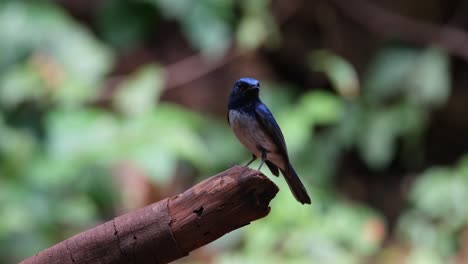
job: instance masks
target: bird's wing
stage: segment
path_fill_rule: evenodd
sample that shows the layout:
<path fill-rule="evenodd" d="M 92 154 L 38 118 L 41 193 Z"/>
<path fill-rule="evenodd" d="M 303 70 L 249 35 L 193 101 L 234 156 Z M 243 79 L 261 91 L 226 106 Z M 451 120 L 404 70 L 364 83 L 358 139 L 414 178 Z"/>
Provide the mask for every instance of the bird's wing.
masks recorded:
<path fill-rule="evenodd" d="M 275 144 L 282 155 L 282 156 L 286 158 L 286 164 L 290 163 L 289 162 L 285 141 L 282 133 L 280 128 L 269 109 L 262 102 L 255 107 L 256 118 L 259 123 L 272 139 Z"/>
<path fill-rule="evenodd" d="M 228 109 L 227 116 L 227 121 L 230 126 L 229 112 L 229 111 Z"/>

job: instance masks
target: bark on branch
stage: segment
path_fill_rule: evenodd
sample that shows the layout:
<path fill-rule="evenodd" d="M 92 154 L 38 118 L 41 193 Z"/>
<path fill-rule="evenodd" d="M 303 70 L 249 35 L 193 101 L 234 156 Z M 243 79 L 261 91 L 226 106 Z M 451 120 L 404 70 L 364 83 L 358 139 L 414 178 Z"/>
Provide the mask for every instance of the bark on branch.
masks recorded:
<path fill-rule="evenodd" d="M 246 225 L 255 220 L 266 216 L 270 210 L 269 203 L 274 197 L 278 191 L 278 187 L 260 172 L 239 166 L 235 166 L 203 181 L 181 194 L 163 200 L 116 218 L 61 242 L 23 261 L 22 264 L 39 263 L 166 263 L 184 257 L 191 251 L 213 241 L 231 231 Z"/>

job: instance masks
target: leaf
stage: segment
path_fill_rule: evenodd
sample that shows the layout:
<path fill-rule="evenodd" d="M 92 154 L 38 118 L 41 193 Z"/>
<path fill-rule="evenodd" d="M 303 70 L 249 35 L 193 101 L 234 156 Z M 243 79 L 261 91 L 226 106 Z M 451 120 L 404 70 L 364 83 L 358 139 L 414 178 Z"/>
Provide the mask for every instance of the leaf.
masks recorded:
<path fill-rule="evenodd" d="M 366 97 L 371 102 L 377 103 L 389 99 L 394 98 L 402 94 L 407 88 L 403 85 L 415 67 L 420 54 L 419 50 L 400 47 L 388 47 L 379 51 L 369 66 L 369 69 L 365 76 L 364 83 L 364 92 Z"/>
<path fill-rule="evenodd" d="M 456 240 L 465 227 L 468 220 L 468 210 L 465 205 L 465 202 L 468 198 L 468 191 L 466 187 L 468 184 L 468 178 L 464 175 L 465 171 L 464 164 L 464 158 L 459 161 L 458 166 L 453 168 L 445 167 L 433 167 L 423 172 L 416 180 L 412 186 L 408 196 L 411 206 L 402 216 L 399 220 L 398 225 L 399 232 L 407 239 L 416 250 L 422 250 L 434 252 L 438 255 L 447 258 L 455 254 L 458 247 Z"/>
<path fill-rule="evenodd" d="M 127 120 L 122 124 L 120 138 L 124 139 L 119 142 L 118 152 L 122 158 L 129 159 L 143 168 L 155 182 L 162 184 L 167 183 L 174 174 L 178 160 L 185 160 L 198 167 L 204 168 L 207 162 L 205 157 L 209 156 L 205 145 L 197 131 L 197 128 L 201 128 L 203 123 L 200 117 L 177 106 L 168 104 L 160 104 L 156 109 L 144 115 L 140 115 L 134 118 Z"/>
<path fill-rule="evenodd" d="M 153 4 L 141 0 L 139 1 L 102 1 L 98 8 L 96 17 L 99 30 L 105 39 L 113 45 L 119 48 L 127 49 L 138 44 L 143 41 L 145 37 L 152 33 L 150 32 L 154 27 L 154 22 L 158 20 L 156 9 Z"/>
<path fill-rule="evenodd" d="M 441 49 L 431 48 L 424 51 L 417 49 L 394 47 L 381 50 L 371 65 L 365 83 L 365 90 L 370 101 L 379 101 L 400 96 L 408 97 L 413 104 L 432 107 L 440 105 L 445 102 L 450 91 L 450 72 L 448 56 Z"/>
<path fill-rule="evenodd" d="M 38 153 L 39 147 L 39 143 L 37 140 L 29 131 L 13 128 L 6 125 L 0 115 L 0 175 L 2 172 L 13 178 L 17 174 L 21 174 L 26 168 Z"/>
<path fill-rule="evenodd" d="M 446 101 L 450 92 L 451 81 L 449 60 L 447 54 L 439 49 L 431 48 L 424 51 L 418 59 L 416 67 L 413 68 L 410 79 L 408 81 L 408 95 L 412 100 L 412 101 L 422 105 L 433 106 L 440 106 Z"/>
<path fill-rule="evenodd" d="M 457 163 L 456 173 L 461 177 L 468 181 L 468 155 L 466 155 L 461 158 L 460 159 Z"/>
<path fill-rule="evenodd" d="M 156 105 L 158 99 L 163 87 L 164 79 L 162 69 L 154 65 L 148 65 L 139 69 L 119 86 L 117 91 L 114 95 L 113 102 L 116 109 L 128 116 L 134 116 L 146 113 L 152 110 Z"/>
<path fill-rule="evenodd" d="M 299 149 L 309 140 L 313 132 L 312 128 L 315 125 L 327 125 L 336 123 L 339 119 L 342 113 L 342 101 L 333 94 L 323 91 L 312 91 L 303 95 L 295 108 L 280 112 L 277 116 L 279 124 L 280 125 L 286 140 L 289 150 Z"/>
<path fill-rule="evenodd" d="M 100 161 L 107 160 L 113 156 L 116 145 L 119 141 L 118 134 L 118 125 L 114 117 L 104 112 L 96 110 L 83 110 L 79 111 L 74 111 L 52 112 L 47 118 L 47 123 L 49 139 L 47 146 L 48 153 L 53 158 L 64 161 L 69 160 L 87 160 L 92 159 L 96 161 Z"/>
<path fill-rule="evenodd" d="M 239 24 L 236 34 L 239 43 L 240 49 L 244 49 L 249 50 L 257 48 L 263 44 L 268 35 L 268 31 L 267 25 L 264 20 L 260 17 L 256 16 L 247 16 L 243 17 Z"/>
<path fill-rule="evenodd" d="M 272 47 L 278 47 L 279 42 L 281 39 L 281 33 L 280 33 L 275 19 L 270 11 L 269 5 L 269 1 L 265 0 L 252 0 L 248 1 L 241 1 L 240 6 L 243 14 L 238 21 L 236 33 L 237 40 L 240 49 L 248 50 L 257 48 L 261 46 Z"/>
<path fill-rule="evenodd" d="M 104 75 L 108 73 L 112 65 L 113 56 L 109 50 L 95 38 L 88 30 L 69 19 L 65 12 L 53 5 L 42 2 L 7 1 L 0 9 L 0 34 L 3 40 L 0 44 L 0 70 L 15 63 L 23 63 L 30 61 L 46 85 L 50 86 L 53 98 L 65 106 L 76 106 L 93 98 L 99 93 L 96 87 L 101 81 Z"/>
<path fill-rule="evenodd" d="M 304 115 L 307 115 L 314 124 L 322 125 L 329 124 L 337 122 L 341 115 L 343 106 L 341 100 L 336 96 L 328 92 L 324 91 L 313 91 L 307 93 L 303 95 L 299 103 L 299 112 Z"/>
<path fill-rule="evenodd" d="M 77 225 L 86 226 L 93 222 L 97 215 L 97 209 L 93 203 L 90 199 L 91 198 L 84 195 L 75 195 L 77 196 L 68 197 L 60 202 L 53 210 L 55 214 L 54 220 L 64 225 L 68 225 L 72 224 L 76 226 Z"/>
<path fill-rule="evenodd" d="M 167 17 L 177 19 L 181 25 L 184 34 L 195 48 L 200 49 L 203 54 L 209 57 L 218 57 L 224 53 L 230 44 L 231 36 L 231 30 L 228 22 L 231 19 L 233 6 L 231 1 L 226 1 L 204 0 L 198 1 L 176 0 L 172 1 L 164 0 L 145 0 L 157 5 L 161 9 L 161 13 Z"/>
<path fill-rule="evenodd" d="M 468 184 L 468 180 L 460 175 L 452 172 L 452 170 L 445 168 L 433 168 L 424 173 L 415 183 L 409 196 L 415 207 L 417 209 L 431 219 L 436 219 L 444 224 L 449 228 L 453 229 L 460 228 L 468 219 L 468 210 L 463 201 L 468 200 L 468 189 L 464 187 Z"/>
<path fill-rule="evenodd" d="M 358 148 L 359 152 L 369 166 L 374 169 L 381 169 L 389 163 L 393 157 L 395 150 L 395 141 L 399 131 L 398 131 L 399 117 L 394 111 L 380 111 L 374 110 L 374 112 L 367 115 L 366 121 L 363 125 L 361 132 L 358 136 Z"/>
<path fill-rule="evenodd" d="M 414 249 L 416 250 L 412 250 L 407 258 L 406 262 L 408 263 L 417 264 L 440 264 L 447 263 L 447 260 L 445 261 L 435 252 L 431 250 L 423 249 Z"/>
<path fill-rule="evenodd" d="M 231 31 L 226 21 L 216 15 L 216 9 L 212 9 L 207 5 L 202 5 L 203 1 L 197 1 L 198 4 L 195 4 L 187 15 L 182 21 L 183 31 L 190 41 L 192 45 L 201 50 L 201 52 L 210 57 L 219 57 L 226 51 L 229 46 L 231 38 Z"/>
<path fill-rule="evenodd" d="M 161 9 L 164 16 L 171 18 L 182 18 L 189 12 L 192 7 L 193 3 L 193 1 L 187 0 L 145 0 L 151 3 L 155 4 Z"/>
<path fill-rule="evenodd" d="M 353 98 L 359 95 L 359 81 L 357 73 L 353 66 L 347 61 L 337 55 L 325 50 L 319 50 L 321 51 L 316 51 L 309 55 L 308 61 L 311 68 L 316 71 L 322 71 L 327 75 L 331 82 L 333 86 L 343 97 L 348 98 Z"/>
<path fill-rule="evenodd" d="M 439 227 L 431 222 L 431 219 L 426 217 L 416 210 L 409 210 L 402 215 L 398 222 L 398 231 L 400 235 L 408 241 L 410 245 L 412 245 L 415 250 L 427 250 L 432 251 L 438 256 L 444 255 L 448 256 L 455 249 L 452 243 L 453 239 L 449 233 L 445 232 Z"/>
<path fill-rule="evenodd" d="M 28 100 L 33 100 L 45 95 L 45 89 L 42 89 L 42 82 L 38 73 L 29 65 L 23 65 L 25 64 L 12 67 L 0 75 L 0 104 L 6 108 L 11 109 Z"/>

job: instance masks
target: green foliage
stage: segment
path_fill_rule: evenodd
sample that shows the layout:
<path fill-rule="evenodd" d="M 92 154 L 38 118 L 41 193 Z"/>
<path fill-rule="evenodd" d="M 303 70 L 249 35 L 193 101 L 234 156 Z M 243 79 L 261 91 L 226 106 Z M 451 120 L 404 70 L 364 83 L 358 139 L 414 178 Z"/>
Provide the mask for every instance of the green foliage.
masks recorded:
<path fill-rule="evenodd" d="M 232 147 L 232 152 L 223 154 L 220 142 L 226 141 L 227 135 L 231 135 L 225 128 L 214 132 L 209 130 L 220 125 L 175 105 L 158 102 L 164 81 L 162 69 L 156 65 L 147 65 L 137 70 L 122 81 L 111 99 L 112 110 L 90 106 L 104 94 L 104 82 L 114 60 L 112 49 L 98 40 L 85 28 L 79 25 L 54 5 L 41 2 L 10 1 L 2 3 L 0 9 L 0 34 L 2 38 L 0 45 L 0 204 L 0 254 L 2 261 L 15 262 L 102 220 L 103 214 L 113 210 L 119 200 L 110 174 L 113 167 L 122 161 L 130 161 L 140 168 L 156 183 L 162 186 L 169 184 L 180 161 L 184 161 L 205 172 L 213 169 L 213 161 L 205 158 L 210 151 L 220 153 L 225 160 L 237 160 L 240 155 L 239 147 Z M 116 37 L 114 45 L 123 45 L 125 41 Z"/>
<path fill-rule="evenodd" d="M 312 69 L 325 72 L 332 83 L 335 89 L 344 97 L 352 98 L 359 94 L 359 82 L 357 74 L 355 70 L 351 64 L 342 58 L 328 51 L 320 50 L 312 53 L 309 59 L 309 63 Z"/>
<path fill-rule="evenodd" d="M 3 39 L 0 43 L 0 95 L 2 106 L 13 107 L 22 102 L 40 97 L 44 103 L 51 101 L 66 107 L 75 106 L 96 97 L 98 90 L 94 88 L 101 82 L 104 75 L 108 73 L 112 64 L 112 58 L 111 51 L 93 37 L 89 31 L 72 20 L 60 10 L 53 5 L 40 2 L 7 1 L 0 4 L 0 35 Z"/>
<path fill-rule="evenodd" d="M 124 114 L 129 116 L 143 114 L 152 109 L 155 105 L 156 100 L 157 100 L 162 89 L 163 83 L 164 82 L 162 71 L 154 66 L 147 66 L 137 72 L 128 80 L 121 85 L 116 93 L 114 98 L 115 108 Z"/>
<path fill-rule="evenodd" d="M 218 1 L 214 0 L 188 1 L 186 0 L 144 0 L 152 3 L 160 9 L 163 16 L 169 19 L 177 19 L 182 27 L 182 30 L 193 46 L 199 49 L 205 54 L 209 56 L 217 56 L 222 55 L 229 45 L 231 40 L 231 21 L 233 17 L 233 2 L 229 0 Z"/>
<path fill-rule="evenodd" d="M 272 210 L 268 218 L 260 220 L 256 226 L 249 226 L 244 229 L 246 239 L 239 254 L 223 256 L 216 262 L 225 263 L 280 263 L 284 262 L 301 263 L 360 263 L 361 259 L 373 253 L 377 249 L 382 238 L 382 234 L 375 230 L 381 228 L 383 224 L 376 214 L 370 210 L 361 206 L 341 201 L 317 190 L 312 189 L 314 198 L 313 204 L 309 208 L 305 208 L 292 199 L 287 186 L 283 181 L 279 182 L 281 191 L 272 203 Z"/>
<path fill-rule="evenodd" d="M 440 167 L 427 170 L 415 183 L 409 195 L 409 200 L 411 204 L 411 209 L 406 212 L 399 221 L 399 230 L 402 235 L 410 241 L 411 245 L 419 250 L 423 250 L 436 252 L 440 256 L 447 258 L 455 252 L 456 248 L 456 238 L 458 233 L 462 231 L 468 221 L 468 211 L 464 203 L 468 198 L 468 190 L 466 187 L 468 184 L 468 160 L 465 156 L 456 167 L 452 168 Z"/>
<path fill-rule="evenodd" d="M 108 43 L 119 49 L 128 49 L 138 44 L 152 31 L 157 15 L 157 11 L 151 3 L 147 3 L 144 1 L 131 1 L 109 0 L 99 1 L 97 11 L 96 22 L 101 35 Z"/>
<path fill-rule="evenodd" d="M 237 26 L 236 37 L 238 43 L 241 49 L 252 49 L 257 48 L 263 45 L 269 46 L 273 46 L 278 43 L 280 36 L 277 26 L 274 19 L 269 11 L 268 6 L 270 1 L 266 0 L 253 0 L 249 1 L 241 1 L 241 7 L 243 14 L 239 21 Z"/>
<path fill-rule="evenodd" d="M 269 9 L 270 0 L 234 1 L 105 0 L 97 5 L 93 31 L 78 23 L 52 1 L 2 1 L 0 5 L 0 262 L 13 263 L 77 232 L 116 215 L 116 210 L 122 202 L 113 172 L 121 162 L 128 162 L 144 172 L 154 185 L 163 189 L 175 182 L 175 177 L 183 167 L 204 176 L 223 170 L 230 164 L 243 162 L 251 157 L 235 139 L 223 118 L 206 117 L 177 105 L 160 101 L 165 81 L 164 69 L 156 63 L 141 66 L 129 74 L 120 76 L 117 87 L 105 88 L 119 52 L 139 46 L 163 22 L 176 22 L 192 47 L 209 57 L 222 55 L 233 42 L 245 51 L 261 47 L 274 48 L 281 44 L 281 32 Z M 265 83 L 261 97 L 269 106 L 282 128 L 295 167 L 311 194 L 313 204 L 307 207 L 299 204 L 293 199 L 283 179 L 272 177 L 281 188 L 269 216 L 224 238 L 213 247 L 226 247 L 214 257 L 220 263 L 363 263 L 380 251 L 386 235 L 385 218 L 369 206 L 344 199 L 335 188 L 335 175 L 344 153 L 355 149 L 371 171 L 384 170 L 395 159 L 398 149 L 402 149 L 402 163 L 411 168 L 423 160 L 422 138 L 432 111 L 444 104 L 450 92 L 450 72 L 448 56 L 437 48 L 417 49 L 389 44 L 378 51 L 361 81 L 352 65 L 343 58 L 327 50 L 314 51 L 305 59 L 312 70 L 324 72 L 335 90 L 311 89 L 294 98 L 291 90 L 298 88 L 286 83 Z M 468 199 L 468 158 L 453 167 L 428 168 L 409 189 L 409 205 L 398 220 L 397 239 L 411 247 L 406 260 L 410 263 L 443 263 L 456 252 L 459 233 L 466 229 L 468 211 L 462 202 Z"/>
<path fill-rule="evenodd" d="M 323 71 L 329 76 L 336 90 L 351 101 L 344 102 L 345 106 L 341 120 L 333 133 L 337 135 L 336 141 L 340 148 L 344 145 L 346 147 L 355 146 L 369 167 L 375 169 L 383 169 L 392 161 L 395 155 L 397 140 L 403 139 L 404 148 L 409 154 L 405 157 L 411 161 L 407 164 L 417 164 L 420 157 L 413 154 L 419 150 L 420 138 L 426 127 L 428 116 L 433 109 L 445 102 L 450 88 L 448 59 L 446 54 L 439 50 L 431 48 L 424 51 L 400 47 L 387 47 L 378 53 L 371 64 L 362 84 L 361 96 L 354 98 L 358 83 L 355 73 L 350 65 L 335 55 L 322 51 L 313 54 L 312 69 Z"/>
<path fill-rule="evenodd" d="M 389 48 L 379 53 L 370 68 L 367 79 L 366 84 L 367 95 L 370 101 L 375 101 L 380 102 L 397 97 L 404 97 L 413 104 L 417 104 L 423 107 L 426 106 L 437 105 L 443 103 L 447 97 L 450 85 L 448 58 L 444 52 L 434 48 L 430 48 L 424 51 L 413 49 L 400 47 L 396 48 Z"/>
<path fill-rule="evenodd" d="M 447 56 L 441 50 L 429 49 L 425 51 L 403 48 L 387 48 L 377 55 L 366 80 L 363 85 L 364 90 L 362 106 L 366 108 L 365 112 L 370 114 L 363 118 L 365 130 L 360 139 L 359 149 L 363 157 L 372 168 L 381 168 L 389 164 L 395 153 L 396 140 L 402 138 L 406 144 L 416 143 L 426 127 L 428 115 L 433 108 L 444 102 L 448 94 L 450 85 L 449 78 L 449 68 Z"/>

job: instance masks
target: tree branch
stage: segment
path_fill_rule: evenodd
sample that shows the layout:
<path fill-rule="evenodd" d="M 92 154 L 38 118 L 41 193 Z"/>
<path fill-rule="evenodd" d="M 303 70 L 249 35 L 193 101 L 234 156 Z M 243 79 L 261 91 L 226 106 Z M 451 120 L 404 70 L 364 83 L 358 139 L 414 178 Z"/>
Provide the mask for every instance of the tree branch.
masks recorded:
<path fill-rule="evenodd" d="M 247 225 L 252 221 L 266 216 L 270 210 L 269 203 L 274 197 L 278 191 L 278 187 L 265 176 L 259 172 L 245 167 L 235 166 L 227 170 L 205 180 L 194 186 L 183 193 L 118 217 L 114 219 L 61 242 L 21 262 L 22 264 L 38 263 L 165 263 L 178 259 L 187 255 L 191 251 L 213 241 L 231 231 Z"/>

